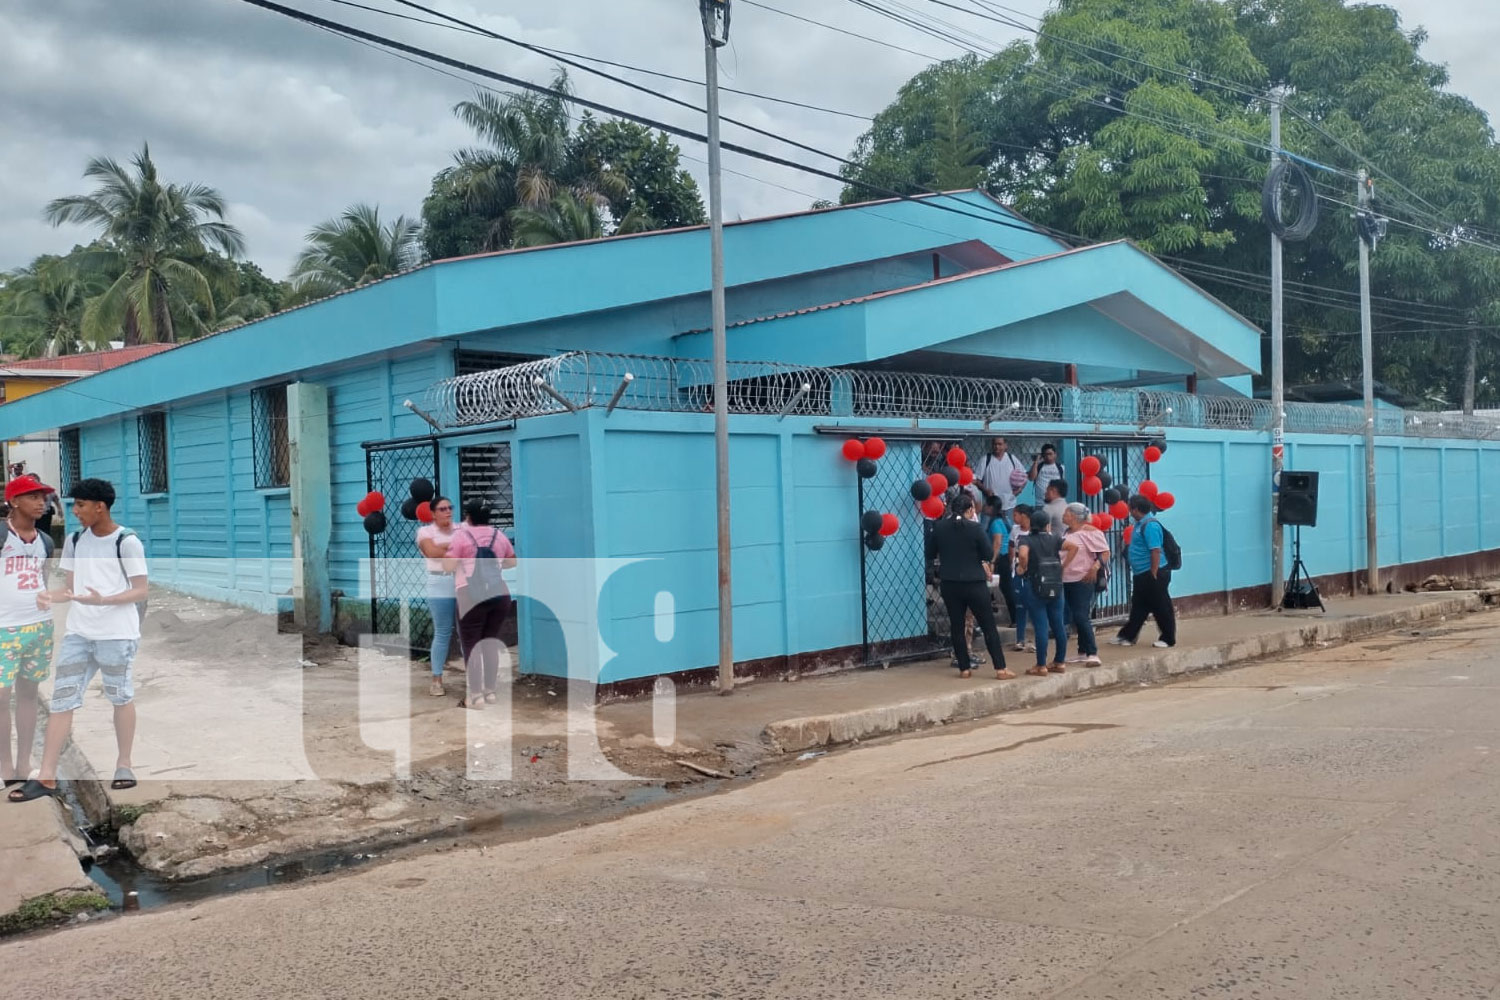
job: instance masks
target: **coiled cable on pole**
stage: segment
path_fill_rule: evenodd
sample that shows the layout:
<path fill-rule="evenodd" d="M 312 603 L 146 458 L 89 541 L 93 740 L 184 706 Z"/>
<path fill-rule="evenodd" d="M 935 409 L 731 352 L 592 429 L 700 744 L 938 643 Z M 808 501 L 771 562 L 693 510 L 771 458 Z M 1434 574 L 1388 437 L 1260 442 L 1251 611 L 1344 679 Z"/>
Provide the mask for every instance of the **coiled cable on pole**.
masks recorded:
<path fill-rule="evenodd" d="M 1294 161 L 1278 158 L 1270 169 L 1262 194 L 1262 207 L 1264 220 L 1272 232 L 1284 241 L 1293 242 L 1306 240 L 1315 231 L 1319 217 L 1319 207 L 1316 189 L 1310 176 L 1302 165 Z M 1289 182 L 1300 194 L 1299 211 L 1295 219 L 1289 222 L 1282 217 L 1282 189 Z"/>

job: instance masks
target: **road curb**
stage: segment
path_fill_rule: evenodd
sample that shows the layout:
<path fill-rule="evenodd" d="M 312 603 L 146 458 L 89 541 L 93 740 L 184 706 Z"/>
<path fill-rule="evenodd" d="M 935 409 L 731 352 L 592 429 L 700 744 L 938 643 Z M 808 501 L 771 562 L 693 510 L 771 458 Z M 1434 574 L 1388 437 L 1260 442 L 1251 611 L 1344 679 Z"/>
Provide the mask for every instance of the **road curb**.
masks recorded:
<path fill-rule="evenodd" d="M 764 733 L 771 746 L 785 754 L 985 717 L 1059 701 L 1102 689 L 1165 682 L 1182 676 L 1232 666 L 1325 643 L 1349 641 L 1451 615 L 1469 614 L 1485 605 L 1478 593 L 1464 593 L 1393 611 L 1344 619 L 1310 621 L 1259 636 L 1182 650 L 1148 651 L 1122 663 L 1093 669 L 1077 669 L 1041 680 L 1026 678 L 848 712 L 783 720 L 768 724 Z"/>

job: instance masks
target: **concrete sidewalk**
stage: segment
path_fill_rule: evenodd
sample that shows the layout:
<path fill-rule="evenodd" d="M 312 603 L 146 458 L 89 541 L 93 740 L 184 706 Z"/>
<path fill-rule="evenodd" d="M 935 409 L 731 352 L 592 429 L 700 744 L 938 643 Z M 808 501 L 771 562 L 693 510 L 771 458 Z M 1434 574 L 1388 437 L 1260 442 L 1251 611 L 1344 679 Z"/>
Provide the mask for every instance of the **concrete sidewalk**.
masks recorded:
<path fill-rule="evenodd" d="M 1181 675 L 1227 667 L 1286 652 L 1325 645 L 1477 611 L 1487 605 L 1477 592 L 1453 592 L 1349 598 L 1330 602 L 1328 613 L 1267 611 L 1180 621 L 1177 647 L 1170 649 L 1108 646 L 1109 628 L 1100 631 L 1102 668 L 1069 665 L 1066 673 L 1039 679 L 1022 674 L 1034 661 L 1034 653 L 1007 652 L 1007 665 L 1022 677 L 1006 681 L 994 681 L 992 666 L 976 668 L 972 680 L 960 680 L 947 659 L 881 670 L 855 671 L 789 682 L 766 681 L 745 685 L 726 698 L 710 693 L 686 695 L 677 701 L 677 740 L 693 745 L 712 746 L 714 741 L 765 740 L 774 751 L 792 753 L 988 716 L 1106 689 L 1164 682 Z M 601 707 L 598 716 L 620 730 L 650 732 L 652 706 L 648 703 L 626 703 Z M 1149 626 L 1142 634 L 1143 644 L 1155 638 Z"/>

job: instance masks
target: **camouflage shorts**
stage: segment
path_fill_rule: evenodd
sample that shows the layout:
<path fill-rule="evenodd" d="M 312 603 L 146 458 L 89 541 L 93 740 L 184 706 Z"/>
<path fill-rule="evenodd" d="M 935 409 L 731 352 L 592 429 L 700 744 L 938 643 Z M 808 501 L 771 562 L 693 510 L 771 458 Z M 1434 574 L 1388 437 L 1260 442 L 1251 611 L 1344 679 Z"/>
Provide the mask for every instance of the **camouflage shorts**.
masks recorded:
<path fill-rule="evenodd" d="M 53 624 L 51 620 L 18 627 L 0 627 L 0 689 L 11 689 L 18 679 L 39 684 L 47 679 L 53 654 Z"/>

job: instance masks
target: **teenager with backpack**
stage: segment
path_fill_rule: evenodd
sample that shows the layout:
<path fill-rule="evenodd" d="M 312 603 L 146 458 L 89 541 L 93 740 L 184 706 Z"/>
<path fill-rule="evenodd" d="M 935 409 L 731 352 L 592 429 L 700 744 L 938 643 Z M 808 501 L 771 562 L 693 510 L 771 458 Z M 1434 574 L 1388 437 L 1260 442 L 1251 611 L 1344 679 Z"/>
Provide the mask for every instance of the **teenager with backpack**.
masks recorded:
<path fill-rule="evenodd" d="M 464 504 L 464 522 L 454 531 L 444 563 L 454 574 L 460 644 L 467 667 L 467 693 L 460 706 L 478 710 L 498 700 L 497 689 L 503 645 L 499 636 L 511 601 L 501 572 L 516 565 L 515 552 L 508 538 L 497 528 L 491 525 L 491 510 L 484 500 L 475 497 Z"/>
<path fill-rule="evenodd" d="M 1062 539 L 1050 531 L 1050 518 L 1044 510 L 1038 509 L 1023 514 L 1017 507 L 1017 522 L 1026 532 L 1019 541 L 1016 570 L 1025 583 L 1021 591 L 1036 635 L 1036 666 L 1026 672 L 1038 677 L 1065 671 L 1067 637 L 1064 622 L 1064 594 L 1061 555 Z M 1049 636 L 1055 639 L 1056 655 L 1050 666 L 1046 659 Z"/>
<path fill-rule="evenodd" d="M 110 788 L 120 790 L 136 787 L 131 758 L 136 726 L 132 666 L 139 644 L 142 609 L 148 592 L 147 567 L 142 543 L 135 533 L 113 522 L 111 510 L 116 493 L 109 481 L 83 478 L 71 490 L 75 518 L 82 527 L 66 539 L 60 563 L 66 582 L 63 590 L 43 593 L 38 604 L 49 608 L 56 603 L 70 603 L 66 628 L 58 653 L 43 754 L 38 778 L 11 790 L 8 798 L 15 803 L 57 794 L 57 772 L 60 756 L 72 729 L 73 713 L 83 705 L 85 692 L 96 673 L 101 677 L 104 694 L 113 707 L 118 759 Z"/>
<path fill-rule="evenodd" d="M 1156 507 L 1150 499 L 1137 494 L 1128 502 L 1135 525 L 1128 552 L 1132 575 L 1132 599 L 1128 622 L 1110 642 L 1116 645 L 1133 646 L 1148 616 L 1155 619 L 1161 635 L 1153 645 L 1158 648 L 1174 647 L 1176 640 L 1175 613 L 1169 591 L 1172 571 L 1181 567 L 1180 550 L 1171 535 L 1156 518 Z"/>
<path fill-rule="evenodd" d="M 4 496 L 11 509 L 0 531 L 0 774 L 6 787 L 21 784 L 29 776 L 38 714 L 39 685 L 48 678 L 53 652 L 53 616 L 44 599 L 46 562 L 53 555 L 54 541 L 41 527 L 40 521 L 47 504 L 48 487 L 30 477 L 19 477 L 7 483 Z M 14 702 L 16 740 L 14 757 L 10 743 L 12 691 L 16 694 Z"/>

